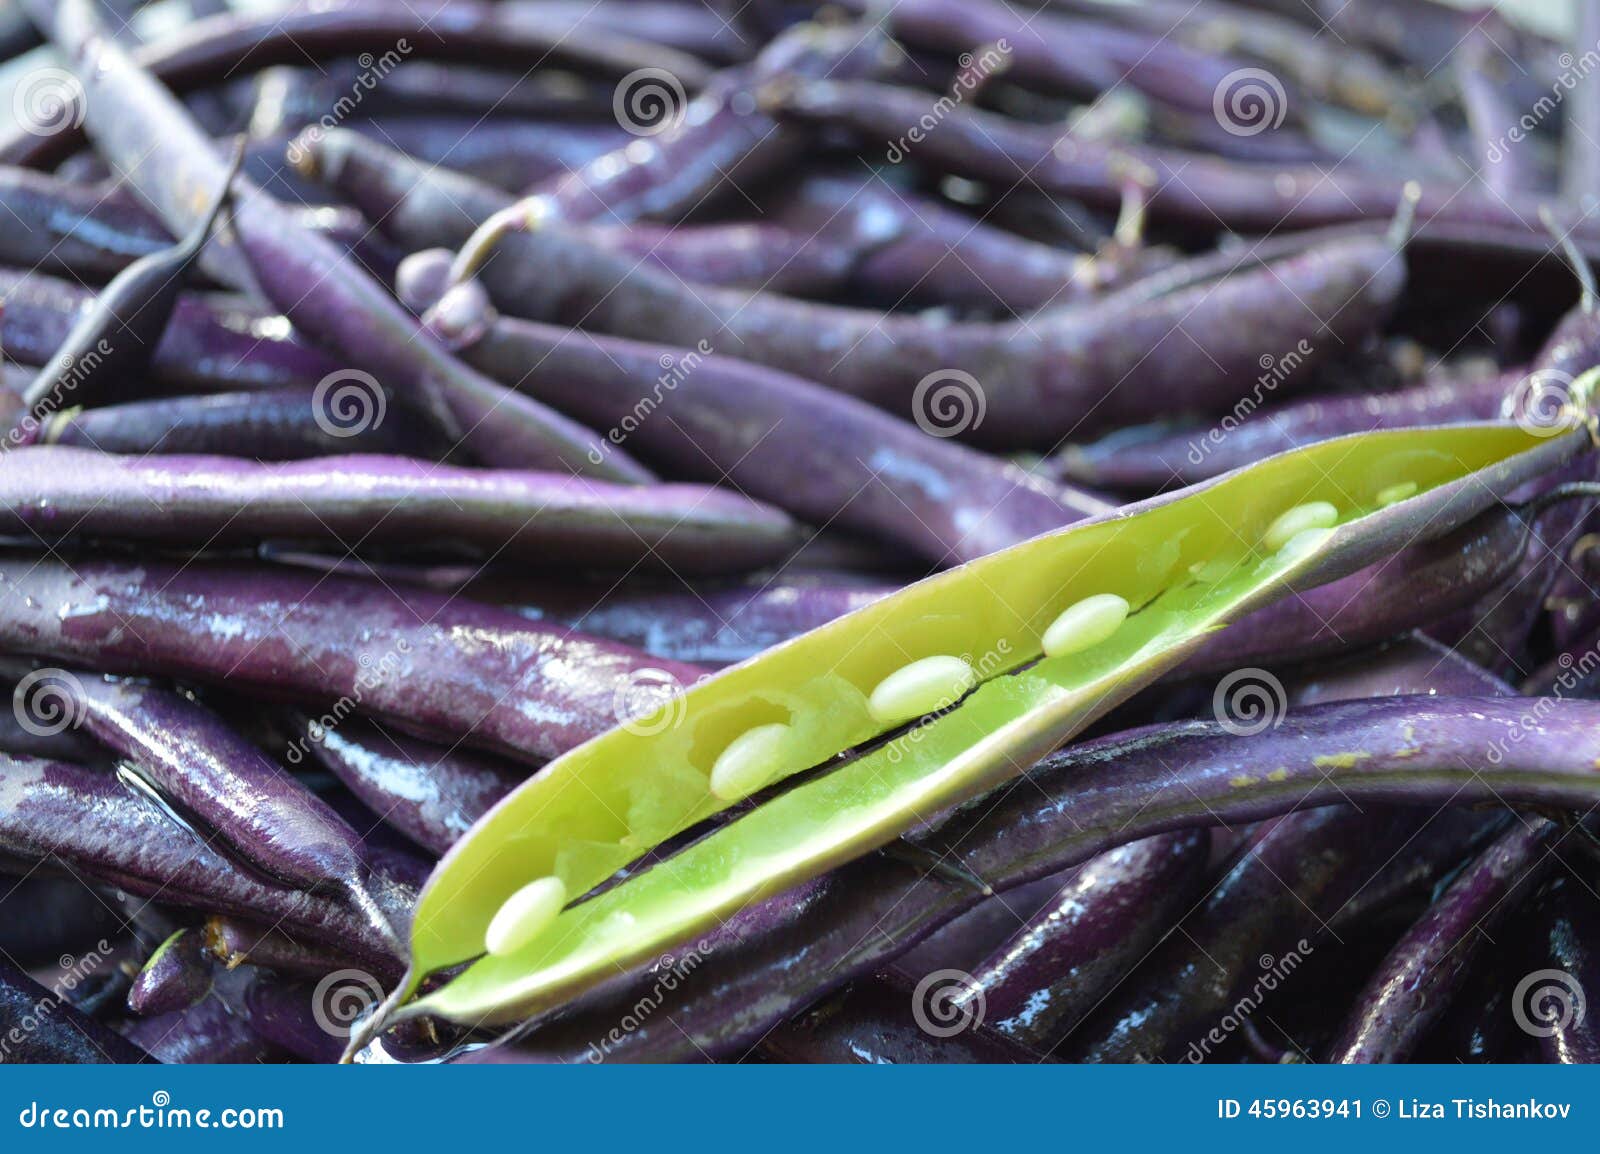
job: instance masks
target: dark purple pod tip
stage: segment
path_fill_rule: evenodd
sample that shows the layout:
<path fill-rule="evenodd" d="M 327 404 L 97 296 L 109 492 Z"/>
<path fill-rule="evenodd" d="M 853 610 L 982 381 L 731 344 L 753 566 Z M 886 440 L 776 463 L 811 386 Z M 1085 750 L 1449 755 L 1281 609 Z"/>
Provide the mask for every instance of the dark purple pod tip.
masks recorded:
<path fill-rule="evenodd" d="M 134 980 L 127 997 L 128 1007 L 142 1017 L 183 1011 L 198 1003 L 211 989 L 210 964 L 205 954 L 202 934 L 186 928 L 178 931 L 157 947 Z"/>
<path fill-rule="evenodd" d="M 424 314 L 440 302 L 450 285 L 451 271 L 454 254 L 448 250 L 440 248 L 419 251 L 404 258 L 397 267 L 394 285 L 396 295 L 404 305 L 418 315 Z"/>

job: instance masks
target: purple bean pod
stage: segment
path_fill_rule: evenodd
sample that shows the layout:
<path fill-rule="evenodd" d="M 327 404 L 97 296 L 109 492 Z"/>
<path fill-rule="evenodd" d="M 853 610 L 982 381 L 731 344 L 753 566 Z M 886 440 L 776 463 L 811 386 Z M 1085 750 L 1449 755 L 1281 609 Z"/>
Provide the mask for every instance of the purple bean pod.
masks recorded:
<path fill-rule="evenodd" d="M 1559 828 L 1544 817 L 1518 820 L 1459 874 L 1393 949 L 1367 983 L 1338 1039 L 1333 1043 L 1328 1060 L 1345 1064 L 1406 1061 L 1424 1034 L 1448 1008 L 1480 948 L 1516 904 L 1515 891 L 1530 892 L 1552 859 L 1548 850 Z"/>
<path fill-rule="evenodd" d="M 138 1064 L 153 1061 L 152 1056 L 137 1044 L 119 1036 L 81 1012 L 0 957 L 0 1020 L 9 1026 L 6 1036 L 0 1039 L 0 1063 Z"/>
<path fill-rule="evenodd" d="M 382 967 L 393 968 L 397 960 L 387 939 L 344 904 L 266 881 L 237 867 L 161 809 L 122 787 L 113 776 L 62 763 L 0 756 L 0 845 L 8 854 L 34 861 L 53 856 L 76 872 L 124 890 L 176 906 L 278 919 L 292 932 L 360 953 Z"/>
<path fill-rule="evenodd" d="M 1058 458 L 1062 475 L 1083 484 L 1146 492 L 1195 483 L 1278 453 L 1344 434 L 1382 428 L 1400 428 L 1492 419 L 1499 414 L 1503 400 L 1527 374 L 1523 369 L 1504 374 L 1464 380 L 1447 377 L 1389 393 L 1311 397 L 1228 417 L 1220 424 L 1167 433 L 1157 429 L 1124 430 L 1085 446 L 1069 446 Z M 1276 389 L 1281 383 L 1273 374 L 1258 382 L 1264 389 Z"/>
<path fill-rule="evenodd" d="M 226 916 L 214 916 L 207 919 L 203 932 L 204 947 L 211 958 L 230 971 L 247 964 L 256 968 L 294 975 L 318 978 L 341 969 L 357 968 L 371 963 L 320 944 L 290 937 L 281 930 Z"/>
<path fill-rule="evenodd" d="M 967 1005 L 981 995 L 986 1019 L 1001 1032 L 1037 1050 L 1048 1052 L 1103 999 L 1186 913 L 1206 882 L 1211 836 L 1204 828 L 1171 832 L 1122 846 L 1087 862 L 1046 907 L 999 948 L 975 973 Z"/>
<path fill-rule="evenodd" d="M 273 199 L 241 178 L 230 223 L 235 247 L 213 248 L 213 271 L 231 283 L 258 288 L 305 332 L 360 364 L 366 388 L 393 388 L 414 407 L 434 418 L 479 461 L 487 464 L 566 465 L 574 471 L 625 480 L 642 480 L 646 475 L 623 456 L 611 453 L 601 468 L 589 460 L 590 434 L 531 401 L 511 394 L 469 370 L 420 330 L 385 290 L 326 241 L 302 229 Z M 87 93 L 85 123 L 97 144 L 174 230 L 187 230 L 196 220 L 195 189 L 220 187 L 222 164 L 177 100 L 118 47 L 108 41 L 90 0 L 29 0 L 33 15 L 75 67 Z"/>
<path fill-rule="evenodd" d="M 1537 913 L 1536 930 L 1529 953 L 1544 972 L 1522 991 L 1521 984 L 1511 992 L 1525 999 L 1520 1003 L 1538 1036 L 1539 1048 L 1544 1061 L 1563 1064 L 1600 1064 L 1600 1018 L 1574 997 L 1572 986 L 1584 992 L 1600 988 L 1600 960 L 1595 953 L 1600 946 L 1600 920 L 1596 916 L 1592 896 L 1572 881 L 1563 878 L 1554 883 Z"/>
<path fill-rule="evenodd" d="M 966 561 L 1109 507 L 1092 494 L 1042 482 L 1019 469 L 943 439 L 801 379 L 711 351 L 708 343 L 688 349 L 604 337 L 502 317 L 464 354 L 479 368 L 609 433 L 606 440 L 622 442 L 672 475 L 721 478 L 808 521 L 871 534 L 936 564 Z M 937 430 L 943 403 L 936 398 L 924 420 Z"/>
<path fill-rule="evenodd" d="M 338 363 L 298 338 L 283 317 L 262 311 L 234 298 L 187 296 L 180 298 L 171 322 L 153 352 L 149 371 L 153 380 L 177 391 L 246 390 L 293 387 L 311 388 L 340 369 Z M 0 270 L 0 338 L 8 356 L 24 364 L 50 365 L 80 312 L 93 306 L 94 294 L 86 288 L 43 276 Z M 103 400 L 129 399 L 125 396 L 106 398 L 75 387 L 61 398 L 57 408 Z M 121 382 L 125 388 L 137 389 L 137 382 Z"/>
<path fill-rule="evenodd" d="M 126 1001 L 130 1010 L 141 1016 L 177 1013 L 194 1006 L 211 992 L 212 977 L 201 934 L 191 927 L 180 930 L 161 944 L 146 962 L 134 980 Z"/>
<path fill-rule="evenodd" d="M 652 657 L 574 632 L 539 626 L 508 612 L 421 590 L 398 591 L 376 582 L 249 566 L 43 559 L 16 556 L 0 571 L 0 648 L 113 672 L 159 674 L 217 683 L 324 708 L 355 706 L 420 736 L 479 745 L 537 765 L 615 725 L 636 693 L 691 684 L 702 673 L 698 667 Z"/>
<path fill-rule="evenodd" d="M 935 855 L 944 855 L 1000 892 L 1058 872 L 1123 844 L 1170 830 L 1256 821 L 1299 809 L 1343 803 L 1428 806 L 1491 803 L 1585 807 L 1599 797 L 1600 703 L 1540 701 L 1541 725 L 1527 726 L 1527 700 L 1410 697 L 1327 705 L 1290 714 L 1276 727 L 1241 737 L 1217 722 L 1186 722 L 1132 731 L 1073 746 L 1032 770 L 1029 781 L 964 807 L 915 840 Z M 980 891 L 907 860 L 872 854 L 745 911 L 689 949 L 585 996 L 514 1044 L 530 1060 L 588 1061 L 596 1048 L 604 1059 L 662 1061 L 740 1054 L 778 1023 L 835 988 L 877 969 L 980 900 Z M 658 1009 L 625 1037 L 613 1027 L 644 991 L 654 989 Z M 763 973 L 759 996 L 752 996 L 749 974 Z M 1485 766 L 1483 750 L 1503 748 L 1500 759 Z"/>
<path fill-rule="evenodd" d="M 310 754 L 336 777 L 385 823 L 435 855 L 442 855 L 490 808 L 526 778 L 525 768 L 466 750 L 436 746 L 400 735 L 391 735 L 376 725 L 354 720 L 323 730 L 310 744 Z M 307 733 L 315 727 L 302 717 Z"/>
<path fill-rule="evenodd" d="M 775 1028 L 762 1042 L 762 1052 L 776 1061 L 817 1064 L 988 1064 L 1035 1063 L 1044 1060 L 1040 1054 L 999 1032 L 975 1015 L 952 1006 L 948 1015 L 941 1014 L 941 1004 L 930 1006 L 930 995 L 899 974 L 891 972 L 854 983 L 837 997 Z M 930 1034 L 919 1022 L 918 1014 L 931 1019 L 939 1035 Z"/>
<path fill-rule="evenodd" d="M 360 453 L 384 454 L 438 459 L 449 447 L 424 429 L 398 419 L 345 428 L 321 419 L 312 389 L 281 389 L 152 399 L 85 409 L 76 408 L 52 414 L 42 422 L 38 443 L 93 449 L 106 454 L 196 454 L 234 456 L 261 461 L 282 461 Z"/>
<path fill-rule="evenodd" d="M 262 464 L 230 456 L 120 456 L 61 446 L 34 446 L 13 451 L 0 462 L 0 531 L 49 539 L 65 535 L 203 547 L 279 538 L 325 541 L 344 550 L 351 541 L 372 545 L 457 544 L 509 560 L 628 570 L 640 565 L 691 574 L 750 570 L 781 560 L 799 541 L 799 529 L 782 513 L 733 492 L 696 485 L 630 486 L 559 474 L 452 467 L 401 457 L 362 455 Z"/>

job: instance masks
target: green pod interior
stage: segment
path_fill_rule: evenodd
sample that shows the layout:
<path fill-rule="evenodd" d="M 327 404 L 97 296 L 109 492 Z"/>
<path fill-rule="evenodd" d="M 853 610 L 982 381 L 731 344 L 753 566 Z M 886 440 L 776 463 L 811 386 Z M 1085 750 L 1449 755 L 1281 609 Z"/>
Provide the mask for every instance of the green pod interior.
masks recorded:
<path fill-rule="evenodd" d="M 571 895 L 585 893 L 668 838 L 724 808 L 706 787 L 711 764 L 729 741 L 752 726 L 785 719 L 797 728 L 779 777 L 812 767 L 883 735 L 864 707 L 874 685 L 909 662 L 935 654 L 966 654 L 983 680 L 960 704 L 773 798 L 669 858 L 564 911 L 544 933 L 517 952 L 482 958 L 407 1009 L 470 1022 L 508 1022 L 538 1012 L 714 924 L 728 913 L 889 841 L 921 821 L 1023 772 L 1098 716 L 1177 664 L 1210 632 L 1297 585 L 1322 581 L 1333 555 L 1359 565 L 1350 542 L 1379 537 L 1372 560 L 1408 542 L 1391 542 L 1401 507 L 1412 507 L 1419 529 L 1439 532 L 1491 502 L 1517 472 L 1507 462 L 1523 459 L 1527 476 L 1580 448 L 1583 433 L 1548 440 L 1510 425 L 1474 425 L 1357 435 L 1283 454 L 1196 488 L 1058 531 L 925 580 L 692 687 L 647 723 L 606 733 L 551 764 L 482 819 L 437 867 L 420 900 L 413 927 L 413 973 L 419 976 L 481 955 L 485 927 L 507 897 L 533 879 L 555 873 Z M 1039 637 L 1060 612 L 1084 597 L 1109 591 L 1127 598 L 1134 610 L 1113 637 L 1086 652 L 1041 660 Z M 1268 554 L 1260 546 L 1267 527 L 1286 510 L 1313 501 L 1330 501 L 1339 511 L 1339 530 L 1301 547 Z M 1377 515 L 1380 491 L 1415 482 L 1418 495 Z M 1499 465 L 1497 481 L 1453 485 Z"/>

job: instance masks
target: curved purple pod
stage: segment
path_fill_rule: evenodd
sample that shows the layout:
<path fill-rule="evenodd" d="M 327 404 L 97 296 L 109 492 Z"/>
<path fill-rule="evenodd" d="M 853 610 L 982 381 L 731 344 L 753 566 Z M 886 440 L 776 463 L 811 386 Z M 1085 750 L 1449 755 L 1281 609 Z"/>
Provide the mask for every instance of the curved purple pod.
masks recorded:
<path fill-rule="evenodd" d="M 1256 821 L 1299 809 L 1344 803 L 1428 807 L 1505 803 L 1586 807 L 1600 796 L 1600 703 L 1547 699 L 1537 703 L 1541 722 L 1533 727 L 1526 700 L 1410 697 L 1327 705 L 1291 713 L 1278 725 L 1243 737 L 1218 722 L 1187 722 L 1139 729 L 1073 746 L 1040 764 L 1029 775 L 1033 788 L 1008 789 L 963 807 L 914 840 L 1003 891 L 1061 871 L 1114 847 L 1170 830 Z M 696 944 L 586 996 L 515 1043 L 525 1054 L 552 1061 L 582 1061 L 595 1044 L 617 1061 L 691 1060 L 742 1052 L 776 1024 L 842 984 L 874 971 L 980 900 L 980 890 L 907 860 L 878 853 L 747 909 Z M 654 990 L 658 1009 L 624 1037 L 612 1028 L 646 990 Z M 749 974 L 760 972 L 764 978 L 753 995 Z M 1503 751 L 1486 764 L 1485 749 Z"/>
<path fill-rule="evenodd" d="M 230 971 L 244 965 L 299 976 L 320 977 L 340 969 L 357 968 L 365 964 L 361 959 L 327 946 L 291 937 L 282 931 L 234 917 L 214 916 L 207 919 L 203 931 L 204 947 L 211 958 Z"/>
<path fill-rule="evenodd" d="M 1245 1017 L 1285 985 L 1322 945 L 1322 927 L 1389 859 L 1422 831 L 1431 811 L 1389 807 L 1360 810 L 1345 805 L 1282 816 L 1259 831 L 1236 863 L 1171 937 L 1066 1041 L 1061 1054 L 1070 1060 L 1120 1063 L 1153 1061 L 1201 1063 L 1215 1058 Z"/>
<path fill-rule="evenodd" d="M 665 92 L 668 114 L 678 118 L 665 131 L 649 134 L 562 177 L 528 190 L 537 198 L 539 216 L 577 223 L 647 219 L 674 220 L 699 206 L 727 183 L 749 185 L 800 159 L 812 136 L 807 130 L 775 121 L 757 98 L 762 88 L 777 79 L 830 76 L 858 77 L 871 75 L 881 67 L 885 42 L 881 28 L 806 23 L 790 27 L 764 46 L 752 62 L 716 73 L 687 107 L 677 107 L 678 93 Z M 661 96 L 664 88 L 658 76 L 652 86 L 643 80 L 618 92 L 622 108 L 634 110 L 629 102 L 648 92 Z"/>
<path fill-rule="evenodd" d="M 162 398 L 63 411 L 44 418 L 37 442 L 86 448 L 113 454 L 209 454 L 265 461 L 294 460 L 359 453 L 386 454 L 436 459 L 445 455 L 448 445 L 413 422 L 396 419 L 346 429 L 322 418 L 311 389 L 277 389 Z"/>
<path fill-rule="evenodd" d="M 11 1027 L 0 1041 L 0 1051 L 6 1063 L 137 1064 L 155 1061 L 143 1048 L 106 1028 L 30 978 L 27 974 L 0 957 L 0 1021 Z M 30 1023 L 33 1028 L 20 1028 Z"/>
<path fill-rule="evenodd" d="M 953 110 L 916 144 L 916 161 L 939 171 L 1010 187 L 1022 171 L 1042 191 L 1112 210 L 1120 203 L 1129 165 L 1148 173 L 1150 218 L 1245 233 L 1262 233 L 1392 217 L 1411 176 L 1390 171 L 1367 171 L 1351 166 L 1277 165 L 1267 180 L 1255 164 L 1177 149 L 1061 139 L 1060 131 L 967 106 Z M 1522 196 L 1504 199 L 1447 181 L 1427 181 L 1418 206 L 1415 243 L 1425 246 L 1464 246 L 1536 256 L 1548 253 L 1549 240 L 1539 223 L 1538 200 Z M 925 94 L 884 84 L 827 80 L 792 85 L 768 94 L 775 114 L 846 128 L 861 139 L 875 143 L 902 138 L 928 112 Z M 1600 252 L 1600 229 L 1567 212 L 1561 225 L 1587 254 Z"/>
<path fill-rule="evenodd" d="M 1586 993 L 1600 988 L 1600 926 L 1591 895 L 1564 878 L 1551 886 L 1534 923 L 1535 932 L 1530 953 L 1546 970 L 1545 979 L 1555 978 L 1558 984 L 1535 990 L 1536 982 L 1530 982 L 1521 1004 L 1537 1032 L 1541 1054 L 1546 1061 L 1564 1064 L 1600 1064 L 1600 1015 L 1580 1002 L 1575 1004 L 1571 986 Z"/>
<path fill-rule="evenodd" d="M 203 547 L 278 538 L 321 540 L 345 550 L 350 542 L 394 546 L 459 544 L 491 557 L 595 568 L 661 568 L 690 574 L 746 571 L 779 561 L 799 543 L 800 530 L 786 515 L 734 492 L 697 485 L 626 486 L 556 473 L 467 469 L 400 457 L 357 455 L 268 464 L 222 456 L 121 456 L 61 446 L 34 446 L 13 451 L 0 462 L 0 531 L 49 539 L 62 536 L 130 540 Z"/>
<path fill-rule="evenodd" d="M 1522 818 L 1464 868 L 1389 953 L 1363 989 L 1346 1024 L 1329 1051 L 1328 1061 L 1343 1063 L 1401 1062 L 1408 1058 L 1427 1031 L 1449 1007 L 1479 951 L 1505 917 L 1518 907 L 1514 892 L 1530 893 L 1553 859 L 1546 851 L 1560 827 L 1546 818 Z"/>
<path fill-rule="evenodd" d="M 204 834 L 271 878 L 310 890 L 335 886 L 382 932 L 389 932 L 389 916 L 381 909 L 360 835 L 317 796 L 205 708 L 178 693 L 143 684 L 48 669 L 32 675 L 31 691 L 64 703 L 73 723 L 123 759 L 123 772 L 133 774 L 185 820 L 196 819 Z M 25 711 L 41 709 L 41 701 L 22 698 L 17 707 Z"/>
<path fill-rule="evenodd" d="M 518 616 L 457 597 L 419 590 L 398 591 L 378 582 L 250 566 L 17 558 L 0 562 L 0 648 L 115 672 L 164 674 L 232 686 L 345 713 L 355 709 L 387 719 L 410 733 L 479 745 L 537 765 L 624 721 L 643 696 L 659 707 L 670 687 L 689 685 L 702 674 L 698 667 L 654 657 L 579 633 L 535 625 Z"/>
<path fill-rule="evenodd" d="M 1413 632 L 1371 651 L 1354 654 L 1335 663 L 1319 662 L 1298 668 L 1285 678 L 1285 700 L 1290 708 L 1359 699 L 1424 694 L 1444 696 L 1513 696 L 1516 691 L 1510 684 L 1424 634 Z"/>
<path fill-rule="evenodd" d="M 159 808 L 124 788 L 114 776 L 59 762 L 0 756 L 0 847 L 10 854 L 34 862 L 53 855 L 77 873 L 168 905 L 279 920 L 286 930 L 373 958 L 373 964 L 391 968 L 397 960 L 389 941 L 344 903 L 272 883 L 239 868 Z"/>
<path fill-rule="evenodd" d="M 1063 476 L 1085 484 L 1152 492 L 1173 486 L 1197 483 L 1274 454 L 1352 432 L 1493 419 L 1499 415 L 1502 402 L 1528 374 L 1523 369 L 1496 376 L 1464 380 L 1447 378 L 1388 393 L 1308 398 L 1258 410 L 1239 421 L 1166 433 L 1150 430 L 1126 430 L 1085 446 L 1068 446 L 1057 459 Z"/>
<path fill-rule="evenodd" d="M 981 991 L 986 1019 L 1002 1033 L 1045 1053 L 1064 1037 L 1137 965 L 1190 908 L 1206 881 L 1211 839 L 1208 829 L 1192 829 L 1163 834 L 1119 847 L 1086 863 L 1045 908 L 1004 943 L 973 975 L 973 991 Z"/>
<path fill-rule="evenodd" d="M 191 928 L 184 928 L 163 942 L 148 959 L 135 978 L 127 996 L 128 1008 L 142 1016 L 181 1012 L 196 1004 L 210 992 L 213 983 L 201 933 Z"/>
<path fill-rule="evenodd" d="M 533 620 L 550 620 L 664 657 L 711 667 L 728 666 L 870 603 L 900 588 L 897 584 L 868 581 L 845 574 L 798 574 L 791 576 L 763 576 L 732 584 L 651 587 L 634 581 L 602 593 L 588 586 L 485 578 L 464 587 L 469 596 L 502 605 Z"/>
<path fill-rule="evenodd" d="M 370 53 L 379 58 L 425 59 L 503 65 L 525 71 L 531 57 L 601 76 L 621 77 L 642 67 L 665 68 L 687 88 L 701 88 L 710 71 L 692 55 L 630 36 L 627 29 L 608 28 L 602 36 L 572 36 L 575 27 L 591 16 L 589 11 L 547 12 L 543 4 L 475 3 L 470 0 L 422 0 L 403 6 L 349 1 L 246 14 L 224 13 L 196 21 L 135 51 L 134 60 L 165 85 L 180 93 L 223 83 L 244 72 Z M 63 131 L 50 135 L 28 133 L 19 125 L 0 138 L 0 162 L 44 169 L 84 145 L 83 117 L 75 102 L 62 117 Z M 52 8 L 41 6 L 36 23 L 48 29 Z"/>
<path fill-rule="evenodd" d="M 553 323 L 574 324 L 638 340 L 683 343 L 698 336 L 723 352 L 812 379 L 908 419 L 920 416 L 985 444 L 1004 447 L 1049 446 L 1078 430 L 1148 419 L 1152 395 L 1195 410 L 1236 402 L 1241 386 L 1259 377 L 1261 349 L 1294 351 L 1305 365 L 1372 332 L 1398 297 L 1405 279 L 1404 263 L 1385 238 L 1357 234 L 1325 241 L 1296 256 L 1153 299 L 1124 301 L 1115 292 L 1093 302 L 1014 322 L 951 322 L 704 287 L 691 290 L 664 274 L 554 228 L 506 234 L 479 275 L 501 312 Z M 964 387 L 961 409 L 941 420 L 938 387 Z M 1291 294 L 1306 306 L 1296 311 L 1282 307 Z"/>
<path fill-rule="evenodd" d="M 229 298 L 214 296 L 181 296 L 170 322 L 152 355 L 149 371 L 153 380 L 182 391 L 234 390 L 296 387 L 311 388 L 341 368 L 338 362 L 300 340 L 284 318 Z M 43 365 L 51 362 L 81 311 L 90 307 L 95 295 L 86 288 L 43 276 L 0 270 L 0 336 L 8 356 L 26 364 Z M 99 397 L 75 386 L 57 405 L 58 409 L 95 401 L 129 399 Z"/>
<path fill-rule="evenodd" d="M 0 204 L 7 214 L 8 227 L 0 232 L 0 263 L 98 281 L 110 278 L 133 261 L 169 246 L 173 240 L 165 228 L 137 203 L 104 187 L 89 187 L 23 168 L 0 167 Z"/>
<path fill-rule="evenodd" d="M 713 352 L 709 342 L 687 349 L 604 337 L 501 317 L 463 355 L 482 370 L 606 432 L 606 444 L 622 443 L 671 475 L 724 479 L 750 495 L 771 502 L 814 524 L 830 524 L 890 541 L 937 565 L 969 560 L 1111 507 L 1092 494 L 1043 481 L 1021 470 L 796 377 Z M 963 404 L 954 396 L 930 400 L 925 422 L 937 431 L 945 403 Z M 952 377 L 947 383 L 958 394 L 961 381 Z"/>
<path fill-rule="evenodd" d="M 124 1024 L 123 1031 L 131 1039 L 147 1047 L 155 1059 L 167 1064 L 240 1064 L 282 1061 L 285 1053 L 255 1031 L 247 1015 L 240 1012 L 239 1004 L 249 979 L 246 975 L 219 973 L 214 976 L 214 989 L 205 997 L 187 1008 L 148 1016 Z"/>
<path fill-rule="evenodd" d="M 435 855 L 442 855 L 489 809 L 527 777 L 526 768 L 467 750 L 441 747 L 400 735 L 392 735 L 372 723 L 350 720 L 328 729 L 306 722 L 311 756 L 335 776 L 386 824 Z"/>
<path fill-rule="evenodd" d="M 1044 1056 L 991 1027 L 981 1016 L 962 1017 L 959 1009 L 948 1019 L 933 1002 L 941 994 L 914 984 L 903 975 L 891 972 L 854 983 L 836 998 L 778 1026 L 762 1042 L 761 1051 L 770 1058 L 783 1062 L 817 1064 L 986 1064 L 1039 1063 Z M 931 1013 L 937 1034 L 932 1034 L 917 1020 L 920 1013 L 926 1021 Z"/>
<path fill-rule="evenodd" d="M 528 398 L 512 394 L 466 367 L 420 328 L 380 285 L 327 241 L 305 230 L 272 198 L 242 178 L 237 181 L 228 237 L 235 243 L 211 246 L 203 258 L 215 275 L 239 287 L 260 292 L 307 334 L 352 360 L 369 390 L 391 389 L 445 430 L 465 451 L 484 464 L 566 466 L 570 471 L 622 480 L 646 480 L 646 474 L 619 453 L 608 454 L 598 466 L 589 459 L 592 435 Z M 34 16 L 73 65 L 85 87 L 85 123 L 99 148 L 174 231 L 188 231 L 198 214 L 194 189 L 220 187 L 223 163 L 176 99 L 107 37 L 91 0 L 29 1 Z"/>

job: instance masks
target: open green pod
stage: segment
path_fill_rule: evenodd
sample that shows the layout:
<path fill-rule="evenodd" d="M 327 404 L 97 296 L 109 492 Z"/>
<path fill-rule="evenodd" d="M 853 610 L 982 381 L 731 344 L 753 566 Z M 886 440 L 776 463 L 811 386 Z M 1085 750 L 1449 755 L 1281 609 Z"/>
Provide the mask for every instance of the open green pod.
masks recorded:
<path fill-rule="evenodd" d="M 420 899 L 413 925 L 412 973 L 390 1001 L 389 1020 L 432 1013 L 469 1024 L 505 1023 L 533 1016 L 717 923 L 730 912 L 882 845 L 921 822 L 1026 770 L 1098 717 L 1183 661 L 1209 632 L 1291 591 L 1336 579 L 1422 539 L 1442 534 L 1590 445 L 1590 433 L 1575 420 L 1558 430 L 1482 424 L 1359 434 L 1296 450 L 1193 487 L 1051 533 L 932 577 L 688 688 L 651 716 L 602 735 L 555 761 L 492 810 L 438 864 Z M 711 787 L 721 759 L 742 742 L 740 784 L 774 783 L 804 770 L 823 768 L 669 857 L 556 914 L 541 904 L 539 932 L 511 935 L 515 948 L 485 955 L 487 930 L 509 900 L 542 878 L 559 879 L 559 892 L 579 898 L 668 839 L 729 806 Z M 964 680 L 939 666 L 899 698 L 917 709 L 943 706 L 904 725 L 872 704 L 889 680 L 930 659 L 960 658 L 973 676 Z M 423 976 L 477 958 L 447 982 L 410 1002 Z M 941 683 L 957 701 L 938 700 Z"/>

